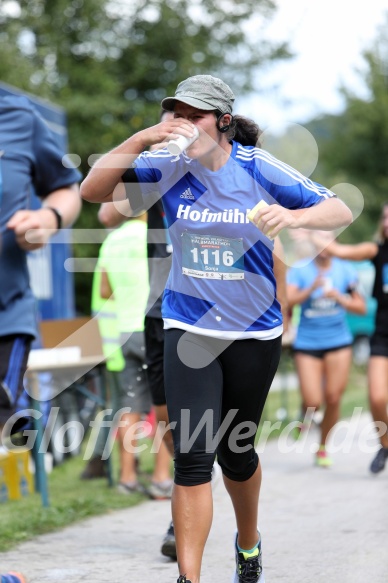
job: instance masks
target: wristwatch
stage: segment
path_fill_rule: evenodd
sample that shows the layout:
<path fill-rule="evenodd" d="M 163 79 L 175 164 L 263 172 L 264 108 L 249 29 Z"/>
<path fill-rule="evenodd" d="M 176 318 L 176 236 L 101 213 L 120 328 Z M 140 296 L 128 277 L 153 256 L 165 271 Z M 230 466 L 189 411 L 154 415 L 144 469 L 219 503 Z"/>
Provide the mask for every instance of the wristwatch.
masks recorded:
<path fill-rule="evenodd" d="M 57 230 L 60 230 L 62 227 L 62 222 L 63 222 L 61 213 L 55 208 L 54 207 L 46 206 L 43 208 L 51 210 L 54 214 L 55 214 L 57 222 Z"/>

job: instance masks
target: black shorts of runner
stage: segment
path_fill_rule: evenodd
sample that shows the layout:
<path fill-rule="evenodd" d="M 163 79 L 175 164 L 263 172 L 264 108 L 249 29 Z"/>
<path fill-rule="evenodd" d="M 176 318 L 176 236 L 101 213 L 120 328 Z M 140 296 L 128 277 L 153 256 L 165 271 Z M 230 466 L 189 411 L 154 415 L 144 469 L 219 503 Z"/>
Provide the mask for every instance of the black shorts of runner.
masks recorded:
<path fill-rule="evenodd" d="M 146 354 L 147 376 L 152 398 L 152 402 L 156 406 L 166 405 L 166 401 L 164 381 L 164 337 L 163 320 L 160 318 L 154 318 L 145 316 L 145 327 L 144 331 L 145 335 Z"/>
<path fill-rule="evenodd" d="M 28 335 L 7 335 L 0 338 L 0 425 L 4 425 L 9 418 L 16 412 L 16 404 L 20 395 L 23 390 L 23 381 L 30 349 L 32 337 Z M 26 422 L 26 418 L 22 418 L 15 422 L 10 433 L 16 433 Z"/>
<path fill-rule="evenodd" d="M 281 350 L 281 337 L 270 340 L 245 339 L 232 342 L 207 337 L 175 329 L 165 330 L 165 384 L 169 419 L 171 424 L 174 444 L 175 483 L 186 486 L 199 485 L 210 481 L 215 455 L 226 477 L 236 481 L 247 481 L 255 472 L 258 465 L 258 457 L 254 446 L 257 429 L 268 393 L 278 366 Z"/>
<path fill-rule="evenodd" d="M 388 335 L 378 334 L 380 333 L 374 333 L 370 340 L 370 356 L 377 356 L 388 357 Z"/>
<path fill-rule="evenodd" d="M 303 354 L 311 356 L 318 359 L 322 359 L 329 353 L 335 352 L 346 348 L 351 348 L 351 344 L 344 344 L 346 345 L 342 345 L 332 348 L 315 350 L 303 349 L 294 349 L 293 351 L 294 355 L 297 354 Z"/>

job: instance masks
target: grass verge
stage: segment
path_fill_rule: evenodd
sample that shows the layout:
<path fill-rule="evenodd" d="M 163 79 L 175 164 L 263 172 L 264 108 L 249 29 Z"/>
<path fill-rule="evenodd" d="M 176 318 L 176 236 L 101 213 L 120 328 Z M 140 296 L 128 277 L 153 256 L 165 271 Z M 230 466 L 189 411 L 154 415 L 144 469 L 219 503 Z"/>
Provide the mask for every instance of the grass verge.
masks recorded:
<path fill-rule="evenodd" d="M 39 494 L 33 494 L 23 499 L 0 504 L 0 552 L 8 549 L 37 535 L 53 531 L 85 518 L 136 505 L 145 500 L 145 496 L 138 494 L 127 496 L 118 493 L 115 488 L 109 488 L 105 479 L 82 481 L 78 478 L 86 463 L 80 456 L 67 459 L 62 465 L 56 467 L 48 477 L 50 508 L 43 508 Z M 271 433 L 271 438 L 276 438 L 287 423 L 297 418 L 300 408 L 300 398 L 297 390 L 290 390 L 284 385 L 283 390 L 271 392 L 266 403 L 262 421 L 269 420 L 273 422 L 281 420 L 280 429 Z M 342 401 L 342 417 L 350 417 L 356 407 L 368 408 L 365 370 L 353 367 L 349 384 Z M 152 471 L 152 455 L 146 451 L 141 454 L 140 461 L 141 470 L 146 473 Z M 114 471 L 116 476 L 118 467 L 117 453 L 115 450 L 113 460 Z M 287 415 L 282 421 L 285 411 Z"/>
<path fill-rule="evenodd" d="M 49 532 L 71 524 L 82 519 L 111 511 L 134 506 L 146 498 L 140 494 L 134 494 L 127 496 L 118 493 L 115 488 L 109 488 L 106 479 L 98 479 L 86 481 L 79 480 L 79 476 L 86 463 L 81 455 L 67 459 L 63 464 L 54 468 L 52 473 L 48 475 L 48 486 L 50 505 L 47 509 L 42 506 L 40 494 L 34 493 L 22 499 L 0 504 L 0 551 L 7 550 L 16 544 L 27 540 L 37 535 Z"/>

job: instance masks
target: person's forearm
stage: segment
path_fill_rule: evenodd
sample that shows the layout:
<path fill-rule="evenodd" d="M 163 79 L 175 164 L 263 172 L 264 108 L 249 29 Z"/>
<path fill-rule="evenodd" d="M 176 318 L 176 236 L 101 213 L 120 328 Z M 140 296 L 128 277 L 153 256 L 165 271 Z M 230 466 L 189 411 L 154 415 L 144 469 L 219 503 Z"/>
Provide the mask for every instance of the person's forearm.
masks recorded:
<path fill-rule="evenodd" d="M 333 255 L 340 258 L 345 259 L 358 261 L 367 260 L 373 259 L 376 255 L 378 251 L 378 247 L 376 243 L 372 242 L 366 242 L 358 244 L 351 245 L 336 243 L 338 242 L 334 241 L 327 245 L 327 250 Z"/>
<path fill-rule="evenodd" d="M 100 208 L 98 212 L 98 218 L 101 223 L 107 228 L 113 228 L 119 225 L 129 217 L 133 215 L 128 200 L 126 199 L 125 201 L 109 202 L 101 204 Z"/>
<path fill-rule="evenodd" d="M 259 208 L 255 207 L 254 214 L 251 218 L 252 222 L 265 234 L 269 237 L 273 239 L 283 230 L 288 228 L 293 229 L 325 230 L 330 231 L 349 225 L 353 219 L 350 209 L 340 200 L 336 198 L 328 198 L 312 207 L 292 210 L 277 204 L 263 205 Z"/>
<path fill-rule="evenodd" d="M 302 209 L 291 211 L 296 218 L 296 223 L 292 228 L 301 228 L 325 230 L 332 230 L 349 225 L 353 221 L 353 217 L 349 208 L 338 198 L 331 198 L 325 200 L 318 204 L 307 209 Z"/>
<path fill-rule="evenodd" d="M 290 309 L 297 305 L 304 303 L 311 295 L 314 289 L 313 287 L 308 287 L 310 288 L 298 289 L 290 290 L 289 288 L 287 291 L 287 298 L 288 306 Z"/>
<path fill-rule="evenodd" d="M 351 295 L 353 294 L 338 294 L 337 301 L 346 311 L 360 315 L 364 315 L 366 312 L 366 306 L 365 301 L 361 295 L 357 294 Z"/>
<path fill-rule="evenodd" d="M 125 171 L 131 166 L 133 162 L 148 145 L 143 138 L 143 132 L 139 132 L 102 157 L 94 164 L 89 173 L 81 185 L 81 194 L 82 198 L 90 202 L 107 202 L 113 200 L 113 193 L 118 184 L 121 182 L 121 178 Z M 122 188 L 122 192 L 115 196 L 115 200 L 125 197 L 125 192 Z"/>
<path fill-rule="evenodd" d="M 81 210 L 82 202 L 80 195 L 79 187 L 76 183 L 68 187 L 56 190 L 44 199 L 43 207 L 51 207 L 58 210 L 62 218 L 62 226 L 64 227 L 71 226 L 77 218 Z"/>

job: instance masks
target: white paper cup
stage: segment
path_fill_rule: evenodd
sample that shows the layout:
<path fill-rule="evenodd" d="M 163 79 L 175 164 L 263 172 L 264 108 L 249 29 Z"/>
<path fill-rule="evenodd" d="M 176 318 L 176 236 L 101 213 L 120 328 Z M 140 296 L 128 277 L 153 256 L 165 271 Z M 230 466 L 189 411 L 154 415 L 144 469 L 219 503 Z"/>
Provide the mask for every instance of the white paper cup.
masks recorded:
<path fill-rule="evenodd" d="M 332 279 L 328 277 L 324 277 L 323 280 L 323 289 L 324 293 L 326 293 L 330 292 L 333 288 L 333 284 Z"/>
<path fill-rule="evenodd" d="M 198 129 L 195 126 L 194 131 L 194 136 L 188 137 L 181 135 L 176 139 L 168 141 L 167 148 L 169 153 L 175 156 L 178 156 L 198 139 L 199 135 Z"/>

